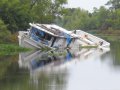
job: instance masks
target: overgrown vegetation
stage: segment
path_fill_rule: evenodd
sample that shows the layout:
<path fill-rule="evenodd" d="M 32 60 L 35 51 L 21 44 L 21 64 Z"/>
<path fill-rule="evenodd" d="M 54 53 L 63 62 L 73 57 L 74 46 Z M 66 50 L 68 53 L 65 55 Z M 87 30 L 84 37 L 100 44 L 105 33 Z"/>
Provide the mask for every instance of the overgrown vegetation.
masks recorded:
<path fill-rule="evenodd" d="M 17 46 L 19 45 L 11 44 L 0 44 L 0 52 L 1 50 L 0 55 L 12 55 L 18 53 L 18 52 L 29 51 L 30 49 Z"/>
<path fill-rule="evenodd" d="M 11 35 L 10 31 L 8 31 L 7 27 L 1 19 L 0 20 L 0 43 L 5 42 L 3 41 L 10 42 L 10 39 L 9 39 Z"/>
<path fill-rule="evenodd" d="M 0 5 L 0 17 L 4 22 L 7 26 L 7 27 L 12 33 L 16 32 L 20 30 L 26 30 L 28 27 L 30 22 L 47 23 L 53 23 L 55 18 L 58 17 L 58 16 L 63 14 L 63 10 L 64 10 L 62 5 L 66 3 L 68 1 L 64 0 L 1 0 Z"/>

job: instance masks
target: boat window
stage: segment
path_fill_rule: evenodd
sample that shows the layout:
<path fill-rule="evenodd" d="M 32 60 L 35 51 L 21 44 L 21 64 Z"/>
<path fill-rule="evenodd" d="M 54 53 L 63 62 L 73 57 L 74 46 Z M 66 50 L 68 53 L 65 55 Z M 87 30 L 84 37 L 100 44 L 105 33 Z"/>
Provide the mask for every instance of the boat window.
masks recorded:
<path fill-rule="evenodd" d="M 50 41 L 52 37 L 51 35 L 47 34 L 45 35 L 45 39 Z"/>
<path fill-rule="evenodd" d="M 34 27 L 32 27 L 31 32 L 32 33 L 41 39 L 44 39 L 50 41 L 52 37 L 52 36 L 38 29 Z"/>
<path fill-rule="evenodd" d="M 41 31 L 38 29 L 34 27 L 32 27 L 31 32 L 32 33 L 37 36 L 41 38 L 44 38 L 45 34 L 43 31 Z"/>

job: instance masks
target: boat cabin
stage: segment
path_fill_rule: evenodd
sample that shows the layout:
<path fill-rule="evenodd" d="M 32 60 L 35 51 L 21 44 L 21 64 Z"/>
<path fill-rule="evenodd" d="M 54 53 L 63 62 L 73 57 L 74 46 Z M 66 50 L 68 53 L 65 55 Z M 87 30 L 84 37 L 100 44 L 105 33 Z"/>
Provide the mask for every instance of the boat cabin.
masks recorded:
<path fill-rule="evenodd" d="M 44 25 L 40 25 L 38 24 L 33 26 L 33 24 L 32 24 L 30 29 L 29 32 L 29 36 L 34 40 L 37 42 L 44 44 L 48 46 L 52 47 L 56 41 L 59 41 L 59 43 L 64 41 L 63 40 L 68 44 L 65 46 L 68 46 L 71 42 L 74 37 L 73 37 L 67 33 L 60 31 L 60 30 L 53 27 L 49 28 Z M 60 45 L 56 45 L 54 46 L 58 46 Z M 59 40 L 62 39 L 62 41 Z M 61 44 L 62 46 L 62 43 Z"/>

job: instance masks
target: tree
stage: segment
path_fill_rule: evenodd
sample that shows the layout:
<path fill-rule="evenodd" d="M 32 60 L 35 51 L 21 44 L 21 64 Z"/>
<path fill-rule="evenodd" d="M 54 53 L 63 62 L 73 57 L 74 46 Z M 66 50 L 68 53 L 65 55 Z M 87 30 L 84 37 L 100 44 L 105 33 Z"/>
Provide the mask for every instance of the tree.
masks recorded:
<path fill-rule="evenodd" d="M 104 30 L 108 29 L 111 25 L 108 20 L 110 16 L 108 15 L 110 15 L 110 11 L 108 10 L 103 6 L 102 5 L 99 9 L 95 9 L 95 10 L 92 14 L 92 18 L 94 19 L 96 24 L 94 25 L 96 25 L 96 29 L 99 29 Z"/>
<path fill-rule="evenodd" d="M 120 25 L 119 27 L 120 23 L 120 0 L 109 0 L 106 5 L 109 5 L 110 6 L 109 11 L 111 12 L 110 16 L 111 15 L 109 19 L 110 22 L 113 29 L 120 29 Z"/>
<path fill-rule="evenodd" d="M 0 20 L 0 36 L 1 40 L 0 38 L 0 43 L 5 42 L 11 41 L 10 40 L 11 33 L 8 31 L 7 27 L 1 19 Z"/>
<path fill-rule="evenodd" d="M 32 12 L 34 12 L 35 19 L 34 20 L 39 23 L 53 23 L 57 16 L 58 17 L 60 16 L 63 15 L 63 11 L 64 7 L 62 5 L 67 3 L 67 0 L 37 0 L 34 4 L 34 6 L 32 6 Z"/>
<path fill-rule="evenodd" d="M 115 10 L 120 8 L 120 0 L 109 0 L 106 5 L 109 5 L 110 7 L 110 9 Z"/>
<path fill-rule="evenodd" d="M 7 24 L 8 29 L 12 32 L 12 33 L 17 31 L 20 30 L 25 30 L 27 27 L 29 22 L 33 20 L 31 20 L 31 15 L 28 11 L 29 7 L 28 3 L 25 3 L 25 4 L 22 2 L 18 0 L 10 0 L 12 1 L 6 0 L 2 0 L 0 4 L 0 17 L 1 17 L 5 24 Z"/>
<path fill-rule="evenodd" d="M 88 26 L 89 17 L 89 13 L 86 11 L 79 8 L 68 8 L 65 15 L 62 15 L 64 16 L 60 19 L 56 21 L 59 22 L 61 22 L 61 25 L 59 25 L 68 29 L 68 30 L 83 29 L 87 30 L 88 29 L 87 25 Z"/>

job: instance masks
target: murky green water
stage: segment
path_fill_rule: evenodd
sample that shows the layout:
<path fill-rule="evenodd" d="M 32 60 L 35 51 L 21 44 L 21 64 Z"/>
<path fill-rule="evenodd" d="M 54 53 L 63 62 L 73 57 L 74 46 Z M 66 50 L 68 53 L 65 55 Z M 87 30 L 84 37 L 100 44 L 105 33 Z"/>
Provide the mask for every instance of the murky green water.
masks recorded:
<path fill-rule="evenodd" d="M 70 50 L 52 51 L 45 53 L 46 52 L 35 51 L 27 53 L 21 53 L 17 55 L 11 56 L 0 56 L 0 90 L 120 90 L 120 84 L 119 86 L 120 80 L 120 42 L 111 42 L 111 49 L 90 49 Z"/>

